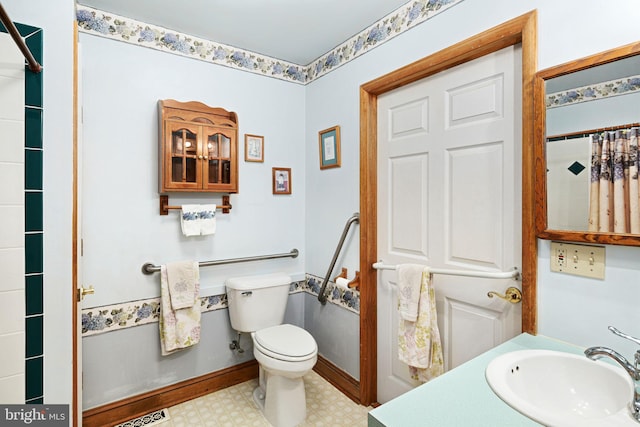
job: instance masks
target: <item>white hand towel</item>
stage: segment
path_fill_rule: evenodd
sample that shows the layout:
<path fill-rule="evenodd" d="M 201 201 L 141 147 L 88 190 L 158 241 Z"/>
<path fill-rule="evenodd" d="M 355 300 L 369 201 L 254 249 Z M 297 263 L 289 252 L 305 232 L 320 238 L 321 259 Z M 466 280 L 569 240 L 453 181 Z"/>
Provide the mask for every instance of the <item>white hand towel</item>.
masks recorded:
<path fill-rule="evenodd" d="M 408 321 L 416 321 L 418 313 L 418 305 L 420 297 L 421 280 L 422 274 L 426 267 L 424 265 L 412 264 L 401 264 L 397 266 L 398 288 L 398 309 L 401 317 Z"/>
<path fill-rule="evenodd" d="M 159 323 L 159 327 L 161 346 L 161 353 L 163 356 L 199 343 L 201 327 L 200 323 L 201 315 L 200 300 L 196 297 L 195 302 L 191 307 L 179 309 L 175 309 L 172 307 L 167 270 L 167 266 L 163 265 L 161 268 L 161 306 Z M 199 294 L 199 281 L 196 281 L 194 292 L 196 296 Z"/>
<path fill-rule="evenodd" d="M 202 235 L 210 235 L 215 233 L 216 229 L 216 204 L 208 204 L 206 205 L 200 205 L 199 213 L 200 233 Z"/>
<path fill-rule="evenodd" d="M 200 205 L 182 205 L 181 216 L 181 225 L 182 231 L 185 236 L 191 236 L 200 235 L 200 224 L 199 219 Z"/>
<path fill-rule="evenodd" d="M 197 262 L 191 261 L 185 261 L 181 262 L 176 262 L 167 264 L 167 277 L 172 309 L 177 310 L 184 308 L 193 307 L 198 296 L 196 286 L 199 281 L 199 266 Z"/>

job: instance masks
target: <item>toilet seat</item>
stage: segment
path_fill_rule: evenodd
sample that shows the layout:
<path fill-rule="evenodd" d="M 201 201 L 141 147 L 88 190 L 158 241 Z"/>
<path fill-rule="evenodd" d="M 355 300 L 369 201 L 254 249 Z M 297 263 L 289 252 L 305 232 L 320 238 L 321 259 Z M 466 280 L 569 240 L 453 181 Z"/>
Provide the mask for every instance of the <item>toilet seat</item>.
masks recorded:
<path fill-rule="evenodd" d="M 304 361 L 314 357 L 317 353 L 317 345 L 312 335 L 305 330 L 296 326 L 288 324 L 283 324 L 256 331 L 253 335 L 254 347 L 259 351 L 265 355 L 279 360 L 288 361 Z"/>

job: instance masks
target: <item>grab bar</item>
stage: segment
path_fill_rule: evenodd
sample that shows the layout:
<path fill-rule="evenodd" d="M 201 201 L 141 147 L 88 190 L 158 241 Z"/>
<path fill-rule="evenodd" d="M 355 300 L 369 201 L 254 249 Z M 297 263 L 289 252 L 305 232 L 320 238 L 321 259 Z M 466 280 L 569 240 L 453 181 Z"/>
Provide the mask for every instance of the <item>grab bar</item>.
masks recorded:
<path fill-rule="evenodd" d="M 503 272 L 488 272 L 476 271 L 454 270 L 434 268 L 429 268 L 429 272 L 435 274 L 439 274 L 460 276 L 501 279 L 511 279 L 518 280 L 520 276 L 519 272 L 515 266 L 513 271 Z M 398 265 L 389 265 L 381 262 L 377 262 L 372 265 L 373 269 L 382 270 L 396 270 Z"/>
<path fill-rule="evenodd" d="M 218 265 L 254 261 L 281 258 L 290 257 L 295 258 L 299 255 L 299 251 L 296 249 L 292 249 L 289 253 L 285 253 L 250 257 L 226 259 L 222 260 L 216 260 L 200 262 L 198 263 L 199 267 L 202 267 Z M 149 275 L 160 271 L 161 266 L 157 266 L 151 263 L 144 263 L 141 269 L 143 274 Z"/>
<path fill-rule="evenodd" d="M 318 295 L 318 299 L 323 305 L 326 304 L 327 298 L 325 294 L 326 287 L 336 262 L 345 240 L 347 234 L 351 225 L 355 222 L 359 222 L 359 213 L 354 213 L 347 221 L 345 225 L 344 229 L 330 265 L 322 284 Z"/>

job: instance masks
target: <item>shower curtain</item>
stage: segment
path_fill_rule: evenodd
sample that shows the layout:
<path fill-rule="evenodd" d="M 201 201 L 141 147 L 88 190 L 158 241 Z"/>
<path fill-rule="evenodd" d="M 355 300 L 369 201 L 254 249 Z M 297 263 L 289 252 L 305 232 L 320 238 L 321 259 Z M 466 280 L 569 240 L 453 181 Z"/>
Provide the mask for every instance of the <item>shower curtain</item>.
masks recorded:
<path fill-rule="evenodd" d="M 638 138 L 640 134 L 640 128 L 632 128 L 627 130 L 620 130 L 591 135 L 591 171 L 589 225 L 589 231 L 624 233 L 640 234 L 640 196 L 638 182 L 639 161 L 638 156 Z"/>

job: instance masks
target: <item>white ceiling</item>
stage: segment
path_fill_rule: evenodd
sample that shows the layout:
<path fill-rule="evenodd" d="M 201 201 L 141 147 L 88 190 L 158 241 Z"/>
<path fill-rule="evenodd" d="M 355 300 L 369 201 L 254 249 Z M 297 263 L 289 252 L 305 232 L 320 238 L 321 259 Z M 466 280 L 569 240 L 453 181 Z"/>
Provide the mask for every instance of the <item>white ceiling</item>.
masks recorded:
<path fill-rule="evenodd" d="M 408 2 L 407 0 L 78 0 L 79 4 L 168 29 L 300 65 L 307 65 Z"/>

